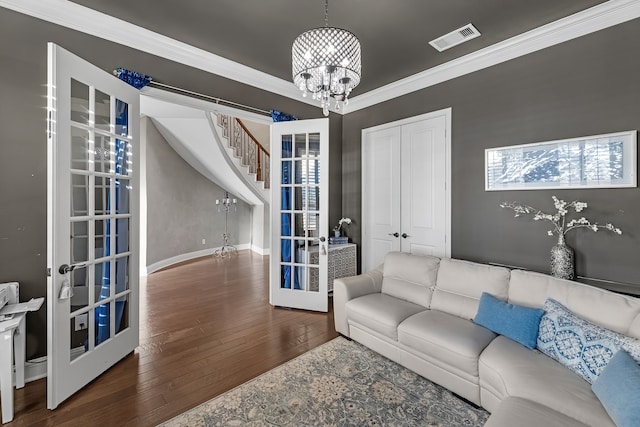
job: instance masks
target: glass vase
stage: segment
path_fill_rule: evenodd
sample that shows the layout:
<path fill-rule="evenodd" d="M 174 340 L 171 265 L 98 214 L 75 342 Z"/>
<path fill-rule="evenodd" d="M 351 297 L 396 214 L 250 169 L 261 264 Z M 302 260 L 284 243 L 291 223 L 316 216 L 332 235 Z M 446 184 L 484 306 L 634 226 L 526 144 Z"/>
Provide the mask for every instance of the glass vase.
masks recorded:
<path fill-rule="evenodd" d="M 569 280 L 575 280 L 575 256 L 574 251 L 571 247 L 567 245 L 564 238 L 564 234 L 559 234 L 557 244 L 551 248 L 550 257 L 551 275 L 558 278 Z"/>

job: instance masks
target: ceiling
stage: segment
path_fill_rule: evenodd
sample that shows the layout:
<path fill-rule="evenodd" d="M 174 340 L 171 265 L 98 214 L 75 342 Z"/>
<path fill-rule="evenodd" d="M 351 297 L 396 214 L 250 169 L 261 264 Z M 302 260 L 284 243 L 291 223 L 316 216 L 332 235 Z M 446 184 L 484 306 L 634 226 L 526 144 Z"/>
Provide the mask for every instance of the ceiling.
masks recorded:
<path fill-rule="evenodd" d="M 601 0 L 366 0 L 331 0 L 329 4 L 329 25 L 350 30 L 360 39 L 362 51 L 362 81 L 352 93 L 353 97 L 450 61 L 599 4 L 607 2 Z M 150 0 L 73 0 L 73 2 L 126 21 L 284 80 L 291 81 L 291 45 L 299 34 L 309 29 L 324 25 L 324 1 L 320 0 Z M 483 35 L 439 54 L 427 42 L 471 22 Z"/>

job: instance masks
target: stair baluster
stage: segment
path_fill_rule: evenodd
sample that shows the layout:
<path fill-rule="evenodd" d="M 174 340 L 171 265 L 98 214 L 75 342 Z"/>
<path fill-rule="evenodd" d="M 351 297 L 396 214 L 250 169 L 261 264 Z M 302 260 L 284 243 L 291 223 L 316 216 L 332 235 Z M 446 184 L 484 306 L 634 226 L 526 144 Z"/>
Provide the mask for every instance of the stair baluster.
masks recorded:
<path fill-rule="evenodd" d="M 217 118 L 217 124 L 222 128 L 222 136 L 227 140 L 229 148 L 232 150 L 234 156 L 241 159 L 241 163 L 249 168 L 249 173 L 256 173 L 256 181 L 263 181 L 265 190 L 270 188 L 270 154 L 257 140 L 240 119 L 221 114 L 216 114 Z"/>

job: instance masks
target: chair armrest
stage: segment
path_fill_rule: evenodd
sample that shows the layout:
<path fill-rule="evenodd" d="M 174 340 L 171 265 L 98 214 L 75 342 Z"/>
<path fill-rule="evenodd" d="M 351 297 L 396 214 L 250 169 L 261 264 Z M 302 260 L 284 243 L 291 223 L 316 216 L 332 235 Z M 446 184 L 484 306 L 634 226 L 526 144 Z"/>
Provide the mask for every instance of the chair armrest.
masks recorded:
<path fill-rule="evenodd" d="M 349 338 L 349 330 L 348 326 L 345 306 L 348 301 L 368 294 L 377 293 L 381 291 L 383 275 L 382 269 L 380 266 L 378 269 L 356 276 L 334 279 L 333 302 L 335 330 Z"/>

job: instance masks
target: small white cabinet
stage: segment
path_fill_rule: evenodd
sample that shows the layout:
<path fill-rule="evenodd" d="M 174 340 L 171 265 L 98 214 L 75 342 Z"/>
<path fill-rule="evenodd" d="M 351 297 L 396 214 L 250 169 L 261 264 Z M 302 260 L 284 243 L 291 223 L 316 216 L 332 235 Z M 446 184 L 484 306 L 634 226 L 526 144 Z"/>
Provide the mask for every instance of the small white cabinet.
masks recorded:
<path fill-rule="evenodd" d="M 352 244 L 328 245 L 328 292 L 333 292 L 333 283 L 336 278 L 348 277 L 356 275 L 357 267 L 356 263 L 357 253 L 357 248 L 356 244 Z M 318 246 L 308 248 L 310 250 L 299 249 L 299 257 L 310 264 L 317 264 L 319 252 Z M 310 272 L 309 285 L 310 290 L 317 289 L 319 283 L 317 270 L 315 269 Z M 299 283 L 305 283 L 304 277 L 300 277 Z"/>

